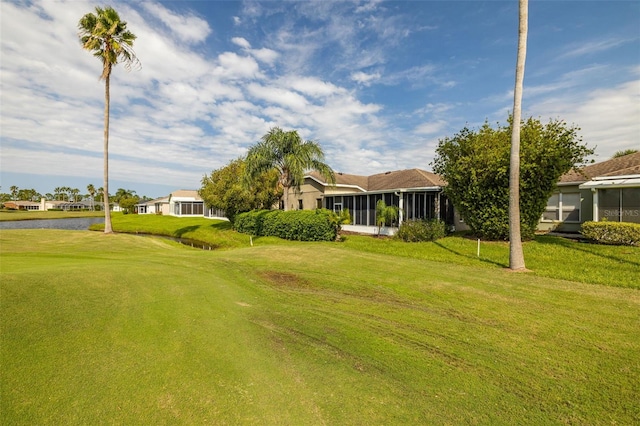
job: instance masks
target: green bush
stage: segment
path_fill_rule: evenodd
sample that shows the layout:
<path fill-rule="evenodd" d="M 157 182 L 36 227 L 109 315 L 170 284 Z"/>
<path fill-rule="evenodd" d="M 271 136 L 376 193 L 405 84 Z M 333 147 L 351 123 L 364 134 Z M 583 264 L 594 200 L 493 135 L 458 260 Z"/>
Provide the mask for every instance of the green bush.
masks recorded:
<path fill-rule="evenodd" d="M 305 241 L 335 241 L 339 228 L 339 222 L 335 214 L 327 209 L 314 210 L 283 211 L 279 210 L 268 211 L 262 210 L 238 214 L 234 221 L 234 227 L 239 232 L 259 236 L 275 236 L 283 239 Z"/>
<path fill-rule="evenodd" d="M 601 222 L 584 222 L 581 229 L 581 234 L 586 238 L 592 241 L 604 244 L 640 246 L 640 224 L 621 222 L 611 222 L 603 221 Z"/>
<path fill-rule="evenodd" d="M 233 224 L 236 231 L 247 234 L 256 235 L 262 235 L 262 225 L 265 216 L 272 211 L 267 210 L 253 210 L 253 211 L 237 214 L 234 218 Z"/>
<path fill-rule="evenodd" d="M 435 218 L 434 220 L 407 220 L 403 222 L 395 236 L 396 238 L 406 242 L 434 241 L 438 239 L 443 238 L 446 234 L 446 226 L 444 222 Z"/>

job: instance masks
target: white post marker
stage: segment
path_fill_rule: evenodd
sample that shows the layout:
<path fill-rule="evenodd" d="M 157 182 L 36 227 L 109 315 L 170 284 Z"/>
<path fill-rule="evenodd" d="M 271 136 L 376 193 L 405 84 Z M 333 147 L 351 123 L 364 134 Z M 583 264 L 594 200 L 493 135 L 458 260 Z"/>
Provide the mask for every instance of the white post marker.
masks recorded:
<path fill-rule="evenodd" d="M 478 239 L 477 242 L 477 257 L 481 256 L 480 255 L 480 239 Z"/>

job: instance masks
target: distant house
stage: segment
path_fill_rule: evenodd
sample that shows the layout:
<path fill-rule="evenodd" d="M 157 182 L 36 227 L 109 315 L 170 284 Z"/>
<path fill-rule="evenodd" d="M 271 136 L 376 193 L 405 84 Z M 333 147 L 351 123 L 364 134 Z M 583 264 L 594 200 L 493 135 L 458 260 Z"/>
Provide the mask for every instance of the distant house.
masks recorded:
<path fill-rule="evenodd" d="M 173 192 L 168 196 L 159 198 L 138 204 L 136 207 L 138 214 L 158 214 L 183 217 L 203 217 L 221 219 L 226 219 L 223 213 L 213 209 L 207 209 L 197 190 L 179 190 Z"/>
<path fill-rule="evenodd" d="M 290 209 L 308 209 L 325 208 L 338 212 L 348 208 L 352 220 L 351 224 L 342 226 L 344 230 L 365 233 L 377 233 L 376 218 L 376 203 L 383 199 L 386 205 L 399 207 L 399 217 L 397 226 L 407 219 L 441 219 L 451 226 L 455 225 L 455 215 L 452 203 L 443 195 L 442 190 L 445 184 L 441 177 L 433 173 L 419 169 L 409 169 L 388 172 L 366 176 L 337 173 L 335 185 L 328 183 L 320 174 L 313 172 L 308 174 L 299 189 L 291 188 L 289 194 Z M 392 228 L 388 233 L 394 233 Z"/>
<path fill-rule="evenodd" d="M 579 232 L 582 223 L 588 221 L 598 221 L 605 220 L 617 222 L 625 222 L 640 223 L 640 152 L 631 154 L 587 166 L 578 171 L 571 171 L 561 177 L 557 185 L 557 189 L 548 201 L 547 206 L 538 228 L 542 230 L 554 230 L 562 232 Z"/>

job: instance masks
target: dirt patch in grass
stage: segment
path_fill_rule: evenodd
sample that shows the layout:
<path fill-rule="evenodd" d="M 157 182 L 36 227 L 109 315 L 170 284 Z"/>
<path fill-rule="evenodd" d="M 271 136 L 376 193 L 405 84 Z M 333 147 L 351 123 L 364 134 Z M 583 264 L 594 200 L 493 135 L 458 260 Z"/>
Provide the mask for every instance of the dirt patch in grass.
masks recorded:
<path fill-rule="evenodd" d="M 259 272 L 259 276 L 266 281 L 271 284 L 278 287 L 291 288 L 306 288 L 310 287 L 310 283 L 307 281 L 292 273 L 277 271 L 264 271 L 260 273 Z"/>

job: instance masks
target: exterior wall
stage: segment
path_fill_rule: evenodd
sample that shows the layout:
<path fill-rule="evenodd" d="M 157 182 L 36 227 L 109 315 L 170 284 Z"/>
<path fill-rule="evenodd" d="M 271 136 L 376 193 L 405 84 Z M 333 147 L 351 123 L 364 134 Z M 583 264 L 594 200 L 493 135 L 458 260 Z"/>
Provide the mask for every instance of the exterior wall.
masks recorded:
<path fill-rule="evenodd" d="M 563 212 L 567 215 L 568 211 L 564 207 L 563 202 L 563 210 L 558 212 L 558 218 L 554 220 L 545 219 L 545 215 L 552 212 L 548 209 L 541 219 L 538 225 L 538 230 L 546 232 L 557 232 L 576 233 L 580 232 L 582 222 L 593 220 L 593 193 L 589 190 L 582 190 L 578 189 L 578 184 L 559 186 L 550 199 L 555 200 L 561 193 L 563 201 L 567 196 L 572 197 L 579 195 L 579 217 L 575 220 L 563 220 L 562 217 Z"/>
<path fill-rule="evenodd" d="M 306 210 L 312 210 L 324 206 L 323 202 L 325 194 L 323 186 L 314 180 L 307 178 L 299 190 L 293 188 L 289 189 L 289 210 L 297 210 L 301 209 Z M 302 207 L 299 206 L 301 202 Z"/>

